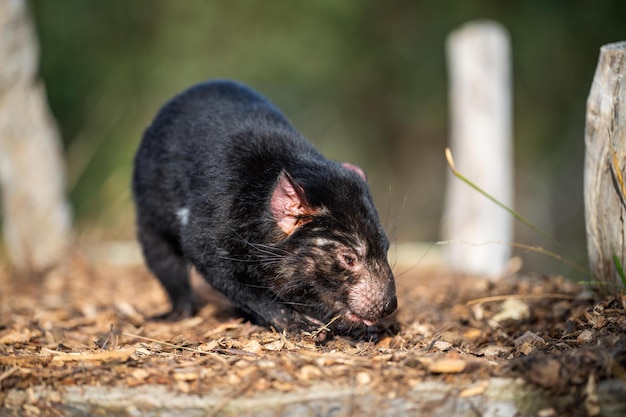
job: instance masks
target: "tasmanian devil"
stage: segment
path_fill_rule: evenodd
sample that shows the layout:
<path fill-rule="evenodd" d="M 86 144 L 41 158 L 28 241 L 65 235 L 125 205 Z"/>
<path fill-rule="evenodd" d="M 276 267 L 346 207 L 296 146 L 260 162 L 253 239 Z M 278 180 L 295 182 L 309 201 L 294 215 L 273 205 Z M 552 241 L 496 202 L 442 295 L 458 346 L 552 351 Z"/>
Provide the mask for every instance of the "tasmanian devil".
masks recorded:
<path fill-rule="evenodd" d="M 311 331 L 330 321 L 333 332 L 345 333 L 374 324 L 397 308 L 394 278 L 387 260 L 388 241 L 371 198 L 363 171 L 355 165 L 331 161 L 323 157 L 270 102 L 246 86 L 230 81 L 209 81 L 189 88 L 166 103 L 145 132 L 134 161 L 133 190 L 136 207 L 138 235 L 148 267 L 158 278 L 169 295 L 173 309 L 162 318 L 177 319 L 194 315 L 196 307 L 188 276 L 190 266 L 257 323 L 292 332 Z"/>

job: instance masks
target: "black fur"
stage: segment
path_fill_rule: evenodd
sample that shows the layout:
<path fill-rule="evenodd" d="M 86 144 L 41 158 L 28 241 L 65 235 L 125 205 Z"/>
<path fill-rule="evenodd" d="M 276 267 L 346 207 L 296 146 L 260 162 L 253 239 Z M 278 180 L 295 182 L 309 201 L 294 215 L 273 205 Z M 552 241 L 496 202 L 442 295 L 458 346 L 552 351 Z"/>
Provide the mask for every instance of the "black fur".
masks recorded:
<path fill-rule="evenodd" d="M 148 266 L 160 280 L 170 297 L 173 309 L 164 318 L 175 319 L 193 315 L 196 309 L 187 271 L 191 265 L 213 286 L 259 323 L 290 331 L 312 331 L 337 316 L 332 328 L 343 332 L 375 322 L 396 309 L 394 279 L 386 259 L 388 243 L 361 172 L 325 158 L 299 134 L 273 105 L 249 88 L 231 81 L 214 81 L 200 84 L 181 93 L 166 104 L 146 131 L 135 159 L 133 190 L 137 212 L 138 235 Z M 281 179 L 296 190 L 294 198 L 301 203 L 303 213 L 286 219 L 294 222 L 287 232 L 277 225 L 277 215 L 271 207 L 282 208 L 276 193 Z"/>

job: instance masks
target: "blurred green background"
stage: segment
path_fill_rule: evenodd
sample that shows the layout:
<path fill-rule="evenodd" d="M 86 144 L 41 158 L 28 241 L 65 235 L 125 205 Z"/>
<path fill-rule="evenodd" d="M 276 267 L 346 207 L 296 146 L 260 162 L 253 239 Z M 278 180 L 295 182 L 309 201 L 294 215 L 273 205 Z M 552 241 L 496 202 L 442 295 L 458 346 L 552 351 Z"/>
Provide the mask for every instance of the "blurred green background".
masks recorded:
<path fill-rule="evenodd" d="M 79 232 L 115 239 L 133 238 L 133 211 L 129 191 L 133 155 L 145 127 L 165 100 L 193 83 L 212 78 L 232 78 L 245 82 L 270 98 L 329 158 L 354 162 L 366 169 L 381 217 L 395 241 L 438 240 L 446 174 L 443 152 L 447 139 L 447 93 L 444 42 L 449 32 L 472 18 L 494 18 L 510 30 L 513 51 L 516 208 L 582 257 L 585 251 L 582 189 L 585 105 L 601 44 L 626 40 L 626 1 L 525 0 L 413 1 L 275 0 L 271 1 L 129 0 L 31 0 L 31 6 L 41 45 L 41 73 L 46 83 L 50 105 L 62 132 L 68 164 L 69 186 Z M 545 243 L 522 227 L 516 228 L 516 241 L 528 244 Z"/>

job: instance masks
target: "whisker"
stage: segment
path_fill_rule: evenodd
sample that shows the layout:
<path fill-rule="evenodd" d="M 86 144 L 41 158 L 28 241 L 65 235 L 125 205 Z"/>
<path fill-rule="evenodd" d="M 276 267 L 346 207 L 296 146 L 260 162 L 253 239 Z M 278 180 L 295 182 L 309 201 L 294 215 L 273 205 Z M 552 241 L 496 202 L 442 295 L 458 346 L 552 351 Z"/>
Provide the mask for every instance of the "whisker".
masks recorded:
<path fill-rule="evenodd" d="M 251 242 L 249 241 L 245 241 L 245 243 L 257 250 L 258 250 L 263 253 L 266 253 L 274 255 L 293 255 L 292 253 L 280 248 L 264 244 Z M 261 249 L 266 249 L 264 250 Z"/>
<path fill-rule="evenodd" d="M 287 305 L 291 305 L 305 307 L 312 307 L 315 305 L 308 303 L 290 302 L 282 300 L 280 302 L 283 304 Z"/>
<path fill-rule="evenodd" d="M 240 282 L 239 284 L 245 287 L 263 289 L 268 290 L 272 288 L 268 286 L 257 285 L 253 284 L 242 283 Z"/>
<path fill-rule="evenodd" d="M 248 246 L 258 252 L 269 256 L 273 259 L 280 260 L 286 255 L 299 257 L 298 255 L 277 247 L 265 244 L 252 242 L 245 238 L 239 233 L 233 230 L 233 233 L 238 236 L 241 241 Z"/>
<path fill-rule="evenodd" d="M 244 263 L 248 263 L 252 264 L 257 263 L 276 263 L 283 259 L 281 258 L 263 258 L 251 259 L 237 258 L 231 257 L 219 256 L 218 259 L 239 262 Z"/>
<path fill-rule="evenodd" d="M 273 248 L 269 246 L 266 245 L 256 244 L 250 242 L 246 242 L 247 245 L 259 252 L 266 255 L 276 256 L 287 255 L 291 254 L 285 251 L 281 251 L 284 253 L 280 254 L 282 253 L 273 252 L 273 250 L 278 250 L 278 248 Z"/>

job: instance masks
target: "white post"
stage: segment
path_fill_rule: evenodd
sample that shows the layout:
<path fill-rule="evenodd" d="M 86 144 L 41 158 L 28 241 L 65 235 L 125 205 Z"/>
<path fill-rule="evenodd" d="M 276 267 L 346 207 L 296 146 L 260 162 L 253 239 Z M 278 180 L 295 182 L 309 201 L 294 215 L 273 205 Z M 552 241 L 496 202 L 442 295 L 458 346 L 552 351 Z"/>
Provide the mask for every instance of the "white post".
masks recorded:
<path fill-rule="evenodd" d="M 65 254 L 71 240 L 71 220 L 70 209 L 65 197 L 65 177 L 61 146 L 58 133 L 47 106 L 43 84 L 37 80 L 38 47 L 33 29 L 24 0 L 0 1 L 0 191 L 2 191 L 3 228 L 7 249 L 12 263 L 20 272 L 43 272 L 59 263 Z"/>
<path fill-rule="evenodd" d="M 500 24 L 490 21 L 475 21 L 464 25 L 449 35 L 446 43 L 449 77 L 450 146 L 458 171 L 510 208 L 513 198 L 512 142 L 512 101 L 510 45 L 507 31 Z M 447 264 L 456 272 L 499 278 L 504 273 L 511 255 L 513 220 L 507 212 L 455 177 L 449 174 L 442 230 L 444 239 L 451 242 L 445 246 Z"/>

